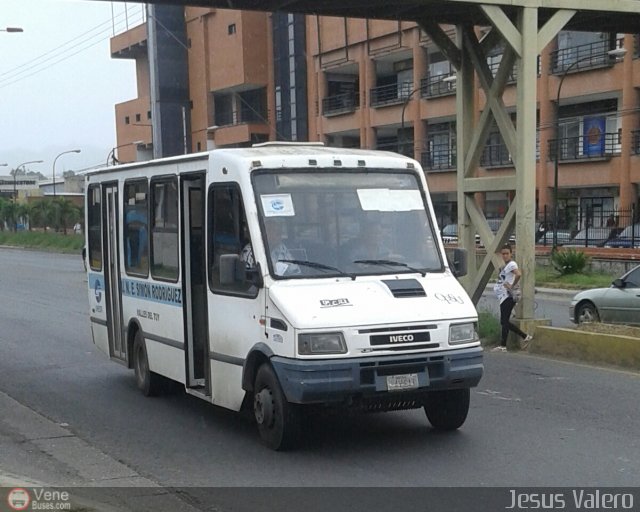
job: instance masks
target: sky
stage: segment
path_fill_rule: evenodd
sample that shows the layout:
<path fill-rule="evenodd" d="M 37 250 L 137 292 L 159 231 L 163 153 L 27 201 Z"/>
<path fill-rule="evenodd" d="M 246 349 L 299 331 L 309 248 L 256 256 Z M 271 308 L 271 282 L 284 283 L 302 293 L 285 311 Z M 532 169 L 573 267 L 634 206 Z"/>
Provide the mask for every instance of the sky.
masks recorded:
<path fill-rule="evenodd" d="M 79 171 L 106 162 L 108 154 L 116 144 L 115 119 L 115 104 L 137 98 L 134 60 L 110 58 L 109 38 L 127 29 L 142 23 L 143 11 L 141 4 L 95 0 L 0 0 L 0 28 L 21 27 L 22 33 L 0 32 L 0 164 L 9 164 L 0 168 L 0 175 L 8 175 L 11 169 L 26 161 L 43 159 L 43 163 L 26 165 L 27 170 L 38 171 L 47 176 L 52 176 L 54 158 L 63 151 L 80 149 L 82 153 L 62 155 L 56 162 L 56 177 L 65 171 Z"/>

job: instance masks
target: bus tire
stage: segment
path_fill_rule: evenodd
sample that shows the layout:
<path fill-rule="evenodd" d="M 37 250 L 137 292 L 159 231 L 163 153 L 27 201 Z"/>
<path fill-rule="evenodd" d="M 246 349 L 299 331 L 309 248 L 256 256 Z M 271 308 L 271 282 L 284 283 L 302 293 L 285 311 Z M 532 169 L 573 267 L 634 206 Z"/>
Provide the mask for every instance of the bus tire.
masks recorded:
<path fill-rule="evenodd" d="M 456 430 L 463 425 L 468 415 L 470 400 L 470 391 L 468 387 L 462 389 L 458 389 L 429 392 L 424 405 L 424 409 L 427 417 L 432 426 L 437 430 L 446 431 Z"/>
<path fill-rule="evenodd" d="M 269 363 L 262 363 L 257 372 L 254 385 L 253 402 L 254 415 L 262 441 L 269 447 L 275 450 L 285 450 L 293 448 L 298 444 L 300 436 L 300 410 L 298 406 L 287 401 L 274 370 Z"/>
<path fill-rule="evenodd" d="M 144 396 L 156 396 L 160 393 L 162 385 L 161 376 L 151 371 L 150 372 L 145 340 L 140 330 L 138 330 L 135 335 L 133 348 L 134 368 L 137 386 L 142 392 Z"/>

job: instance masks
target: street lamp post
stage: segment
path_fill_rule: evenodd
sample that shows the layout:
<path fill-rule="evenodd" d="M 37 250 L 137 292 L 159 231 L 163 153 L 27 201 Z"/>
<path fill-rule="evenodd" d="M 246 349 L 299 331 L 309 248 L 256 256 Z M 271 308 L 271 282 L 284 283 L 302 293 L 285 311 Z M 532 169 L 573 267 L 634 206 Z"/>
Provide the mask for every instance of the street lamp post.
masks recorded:
<path fill-rule="evenodd" d="M 0 32 L 16 33 L 23 32 L 23 29 L 19 27 L 6 27 L 2 29 L 0 29 Z"/>
<path fill-rule="evenodd" d="M 71 150 L 65 151 L 57 155 L 54 160 L 53 165 L 53 170 L 52 174 L 53 180 L 53 193 L 54 199 L 56 196 L 56 192 L 55 171 L 55 167 L 57 159 L 61 156 L 65 154 L 72 153 L 79 153 L 82 151 L 79 149 L 73 149 L 75 150 Z"/>
<path fill-rule="evenodd" d="M 138 140 L 113 147 L 107 156 L 106 165 L 108 168 L 110 158 L 112 158 L 112 165 L 116 165 L 116 163 L 120 163 L 119 162 L 115 155 L 115 150 L 119 148 L 131 145 L 139 145 L 144 144 L 144 141 Z"/>
<path fill-rule="evenodd" d="M 17 174 L 20 168 L 26 166 L 27 164 L 38 163 L 43 163 L 43 160 L 35 160 L 33 161 L 29 161 L 22 163 L 15 168 L 14 173 L 14 191 L 13 200 L 15 204 L 17 201 Z"/>
<path fill-rule="evenodd" d="M 555 146 L 554 177 L 554 193 L 553 197 L 554 201 L 553 214 L 553 231 L 552 252 L 556 252 L 558 239 L 558 221 L 559 211 L 558 207 L 559 183 L 559 160 L 561 155 L 560 144 L 560 119 L 559 106 L 562 86 L 571 69 L 581 62 L 591 59 L 591 54 L 575 61 L 564 70 L 559 83 L 557 91 L 556 102 L 555 132 L 556 142 Z M 615 48 L 607 52 L 607 55 L 612 58 L 623 57 L 626 53 L 626 48 Z"/>

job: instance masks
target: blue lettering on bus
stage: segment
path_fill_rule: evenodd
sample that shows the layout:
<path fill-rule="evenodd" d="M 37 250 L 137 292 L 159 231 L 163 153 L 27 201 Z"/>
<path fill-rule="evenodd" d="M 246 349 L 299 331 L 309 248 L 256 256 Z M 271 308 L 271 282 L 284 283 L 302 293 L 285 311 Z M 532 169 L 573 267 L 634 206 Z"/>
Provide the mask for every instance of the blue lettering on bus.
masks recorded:
<path fill-rule="evenodd" d="M 122 284 L 123 295 L 159 303 L 181 307 L 182 305 L 182 291 L 179 287 L 143 281 L 139 281 L 127 279 L 123 279 Z"/>

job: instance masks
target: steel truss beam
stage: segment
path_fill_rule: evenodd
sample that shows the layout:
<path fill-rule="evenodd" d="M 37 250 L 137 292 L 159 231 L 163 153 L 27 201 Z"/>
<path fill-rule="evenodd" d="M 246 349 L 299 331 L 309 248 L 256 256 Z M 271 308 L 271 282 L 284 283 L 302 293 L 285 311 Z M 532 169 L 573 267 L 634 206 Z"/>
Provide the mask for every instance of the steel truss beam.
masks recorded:
<path fill-rule="evenodd" d="M 475 303 L 479 300 L 490 278 L 502 261 L 497 253 L 515 227 L 518 263 L 523 270 L 522 289 L 522 300 L 518 306 L 517 314 L 520 319 L 534 319 L 535 267 L 535 232 L 536 148 L 537 58 L 542 49 L 563 29 L 575 14 L 576 10 L 558 9 L 539 30 L 538 7 L 517 7 L 517 16 L 508 16 L 502 6 L 487 3 L 480 6 L 493 28 L 480 42 L 473 24 L 456 24 L 456 42 L 452 41 L 436 23 L 424 21 L 418 23 L 440 48 L 457 70 L 457 130 L 458 158 L 457 179 L 459 242 L 469 249 L 469 274 L 462 281 Z M 490 177 L 478 177 L 478 165 L 494 121 L 497 126 L 514 163 L 515 171 L 512 176 Z M 514 198 L 497 233 L 493 234 L 482 210 L 480 194 L 492 191 L 514 191 Z M 517 65 L 517 97 L 515 125 L 504 103 L 503 98 L 513 64 Z M 495 78 L 487 63 L 486 54 L 498 44 L 503 44 L 504 53 Z M 485 96 L 485 104 L 481 114 L 477 116 L 476 78 Z M 486 249 L 486 253 L 479 262 L 475 241 L 477 232 Z"/>

